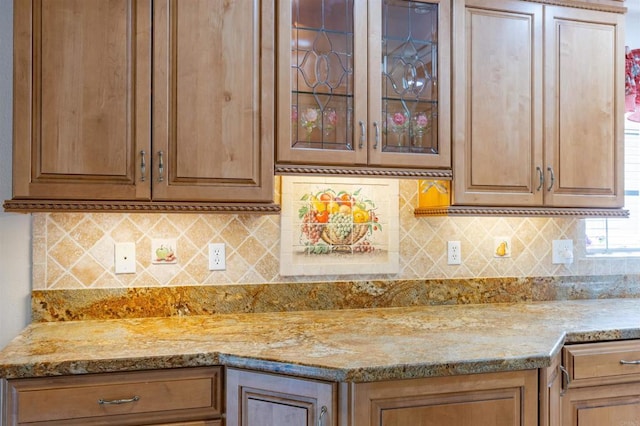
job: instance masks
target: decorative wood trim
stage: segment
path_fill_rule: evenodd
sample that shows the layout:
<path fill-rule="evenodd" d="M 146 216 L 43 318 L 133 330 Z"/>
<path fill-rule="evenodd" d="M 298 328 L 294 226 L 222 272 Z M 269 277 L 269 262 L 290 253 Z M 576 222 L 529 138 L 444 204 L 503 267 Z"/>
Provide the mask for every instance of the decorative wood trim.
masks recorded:
<path fill-rule="evenodd" d="M 626 14 L 627 9 L 624 5 L 624 1 L 620 0 L 524 0 L 526 1 L 548 5 L 561 6 L 584 9 Z"/>
<path fill-rule="evenodd" d="M 439 216 L 536 216 L 548 217 L 552 216 L 559 217 L 591 217 L 614 218 L 629 218 L 629 211 L 622 209 L 588 208 L 522 207 L 493 207 L 471 206 L 449 206 L 451 207 L 433 208 L 416 208 L 413 213 L 416 217 Z"/>
<path fill-rule="evenodd" d="M 424 170 L 402 169 L 382 169 L 360 168 L 355 167 L 349 168 L 317 166 L 302 166 L 276 165 L 275 170 L 276 175 L 300 175 L 311 174 L 334 175 L 359 176 L 368 177 L 389 177 L 412 178 L 448 180 L 452 179 L 452 170 Z"/>
<path fill-rule="evenodd" d="M 75 201 L 45 200 L 6 200 L 3 205 L 5 211 L 25 213 L 34 212 L 123 212 L 143 212 L 194 213 L 245 213 L 278 214 L 281 210 L 280 205 L 274 203 L 256 204 L 226 203 L 211 204 L 205 203 L 145 202 Z"/>

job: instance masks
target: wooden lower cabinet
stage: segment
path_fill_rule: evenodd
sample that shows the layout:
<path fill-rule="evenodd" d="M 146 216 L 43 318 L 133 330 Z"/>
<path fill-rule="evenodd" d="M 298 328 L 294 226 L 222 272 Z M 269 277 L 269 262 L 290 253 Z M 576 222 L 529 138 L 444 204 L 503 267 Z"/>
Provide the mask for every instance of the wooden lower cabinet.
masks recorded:
<path fill-rule="evenodd" d="M 337 416 L 336 410 L 337 384 L 328 382 L 296 378 L 280 375 L 228 368 L 226 378 L 226 426 L 326 426 L 335 425 Z"/>
<path fill-rule="evenodd" d="M 538 373 L 535 369 L 524 371 L 404 380 L 355 384 L 352 388 L 354 405 L 351 417 L 351 426 L 481 426 L 533 426 L 538 424 Z"/>
<path fill-rule="evenodd" d="M 562 410 L 562 426 L 640 426 L 640 340 L 567 345 L 563 350 L 563 364 L 566 371 L 565 389 L 561 398 Z"/>
<path fill-rule="evenodd" d="M 142 425 L 221 426 L 222 413 L 222 369 L 218 367 L 204 367 L 97 374 L 7 380 L 4 388 L 6 405 L 6 426 L 33 425 L 90 425 L 94 426 L 107 425 Z"/>

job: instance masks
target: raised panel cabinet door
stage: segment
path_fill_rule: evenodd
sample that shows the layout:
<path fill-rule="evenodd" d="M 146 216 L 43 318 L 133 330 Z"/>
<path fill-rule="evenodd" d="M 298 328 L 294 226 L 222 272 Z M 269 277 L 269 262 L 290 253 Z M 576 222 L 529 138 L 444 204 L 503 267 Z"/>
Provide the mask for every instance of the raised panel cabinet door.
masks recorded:
<path fill-rule="evenodd" d="M 624 199 L 623 177 L 624 63 L 624 42 L 623 31 L 624 15 L 612 13 L 557 7 L 545 7 L 545 62 L 546 66 L 545 97 L 546 130 L 545 171 L 548 184 L 545 190 L 545 203 L 552 206 L 597 207 L 622 207 Z"/>
<path fill-rule="evenodd" d="M 273 202 L 273 161 L 275 89 L 274 47 L 275 33 L 275 6 L 273 0 L 239 0 L 222 2 L 218 0 L 159 0 L 154 2 L 153 139 L 153 200 L 181 201 Z"/>
<path fill-rule="evenodd" d="M 151 1 L 145 0 L 15 0 L 14 5 L 14 198 L 89 200 L 147 200 L 150 194 L 148 179 L 144 182 L 141 151 L 148 151 L 150 142 L 150 127 Z"/>
<path fill-rule="evenodd" d="M 336 384 L 302 379 L 284 376 L 233 369 L 227 369 L 226 384 L 227 411 L 226 420 L 226 426 L 324 426 L 335 425 L 336 414 L 334 410 L 336 395 Z"/>
<path fill-rule="evenodd" d="M 627 384 L 588 387 L 584 388 L 568 389 L 567 393 L 562 397 L 563 426 L 626 426 L 638 424 L 640 420 L 640 383 L 625 383 Z"/>
<path fill-rule="evenodd" d="M 453 53 L 454 71 L 453 137 L 454 153 L 454 204 L 527 206 L 541 204 L 543 199 L 542 172 L 543 149 L 542 118 L 542 43 L 543 5 L 528 2 L 493 0 L 455 0 L 454 5 Z"/>
<path fill-rule="evenodd" d="M 537 371 L 531 370 L 521 372 L 469 375 L 452 377 L 416 379 L 354 384 L 354 408 L 351 420 L 354 426 L 483 426 L 534 426 L 538 424 Z"/>

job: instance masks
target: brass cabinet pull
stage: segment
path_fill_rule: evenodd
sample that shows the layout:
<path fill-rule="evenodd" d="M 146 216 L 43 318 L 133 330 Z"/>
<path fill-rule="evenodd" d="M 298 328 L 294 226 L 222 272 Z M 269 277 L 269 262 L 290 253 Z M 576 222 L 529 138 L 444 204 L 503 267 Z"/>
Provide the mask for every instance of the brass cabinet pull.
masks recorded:
<path fill-rule="evenodd" d="M 375 132 L 375 140 L 373 148 L 376 149 L 377 149 L 379 141 L 380 134 L 379 127 L 377 122 L 373 122 L 373 124 Z"/>
<path fill-rule="evenodd" d="M 363 148 L 366 136 L 366 132 L 365 125 L 363 121 L 360 121 L 359 124 L 361 133 L 360 135 L 359 148 L 361 149 Z"/>
<path fill-rule="evenodd" d="M 568 372 L 564 366 L 560 365 L 559 368 L 561 370 L 562 374 L 562 379 L 563 377 L 561 389 L 560 396 L 564 396 L 570 384 L 571 380 Z"/>
<path fill-rule="evenodd" d="M 136 395 L 131 398 L 125 399 L 108 400 L 102 399 L 98 399 L 98 404 L 103 405 L 118 405 L 136 402 L 136 401 L 140 400 L 140 397 Z"/>
<path fill-rule="evenodd" d="M 158 151 L 158 155 L 159 159 L 158 168 L 159 175 L 158 180 L 159 182 L 163 182 L 164 180 L 163 173 L 164 175 L 164 168 L 163 155 L 163 151 Z"/>
<path fill-rule="evenodd" d="M 320 426 L 324 426 L 324 418 L 327 413 L 328 413 L 328 409 L 326 406 L 322 406 L 320 412 L 317 425 Z"/>
<path fill-rule="evenodd" d="M 551 191 L 554 185 L 555 181 L 555 175 L 553 170 L 551 166 L 548 166 L 547 169 L 550 173 L 550 184 L 548 188 L 546 189 L 549 191 Z"/>
<path fill-rule="evenodd" d="M 640 360 L 631 360 L 633 361 L 620 360 L 620 364 L 627 365 L 638 365 L 640 364 Z"/>
<path fill-rule="evenodd" d="M 141 157 L 141 162 L 140 166 L 141 172 L 141 180 L 143 183 L 146 179 L 146 167 L 145 154 L 146 154 L 144 150 L 142 150 L 140 151 Z"/>
<path fill-rule="evenodd" d="M 544 175 L 542 170 L 541 167 L 537 166 L 536 169 L 539 175 L 539 184 L 537 188 L 536 187 L 536 191 L 540 191 L 543 186 L 544 182 Z"/>

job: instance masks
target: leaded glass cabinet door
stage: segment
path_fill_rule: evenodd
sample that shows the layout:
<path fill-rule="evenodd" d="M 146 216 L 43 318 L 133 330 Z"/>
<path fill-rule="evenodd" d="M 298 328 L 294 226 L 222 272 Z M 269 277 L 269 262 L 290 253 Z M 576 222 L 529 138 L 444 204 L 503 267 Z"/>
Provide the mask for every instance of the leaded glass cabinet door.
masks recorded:
<path fill-rule="evenodd" d="M 450 168 L 449 129 L 449 31 L 450 9 L 448 2 L 431 1 L 369 0 L 292 0 L 280 2 L 278 111 L 277 165 L 344 166 L 365 168 L 386 167 L 397 168 L 399 174 L 409 168 Z"/>
<path fill-rule="evenodd" d="M 367 2 L 359 0 L 292 0 L 279 2 L 280 31 L 279 35 L 278 148 L 277 157 L 280 162 L 303 164 L 354 164 L 367 165 L 366 137 L 367 112 L 366 73 L 367 38 L 366 25 Z"/>
<path fill-rule="evenodd" d="M 369 88 L 369 118 L 373 140 L 369 147 L 369 163 L 379 165 L 397 167 L 422 168 L 450 167 L 450 54 L 450 5 L 448 1 L 423 1 L 380 0 L 370 2 Z"/>

